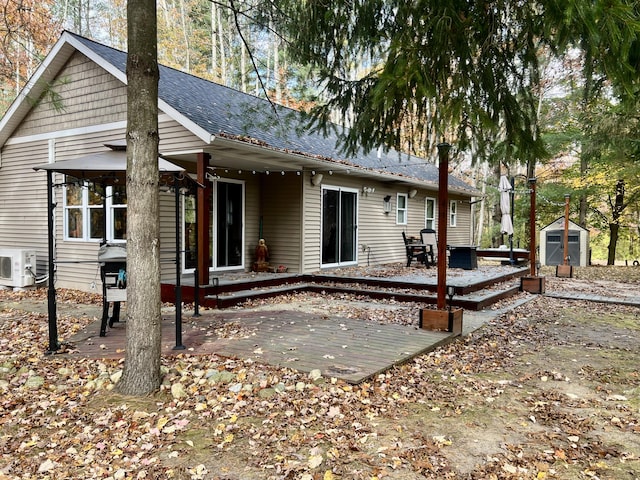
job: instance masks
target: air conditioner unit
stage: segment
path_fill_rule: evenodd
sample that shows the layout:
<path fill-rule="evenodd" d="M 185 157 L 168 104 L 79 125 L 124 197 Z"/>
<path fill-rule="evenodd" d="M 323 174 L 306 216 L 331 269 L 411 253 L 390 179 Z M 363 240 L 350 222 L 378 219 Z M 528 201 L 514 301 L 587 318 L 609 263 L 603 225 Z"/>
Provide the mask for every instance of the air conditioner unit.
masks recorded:
<path fill-rule="evenodd" d="M 0 248 L 0 285 L 3 286 L 20 288 L 34 285 L 36 272 L 36 252 L 32 249 L 4 248 Z"/>

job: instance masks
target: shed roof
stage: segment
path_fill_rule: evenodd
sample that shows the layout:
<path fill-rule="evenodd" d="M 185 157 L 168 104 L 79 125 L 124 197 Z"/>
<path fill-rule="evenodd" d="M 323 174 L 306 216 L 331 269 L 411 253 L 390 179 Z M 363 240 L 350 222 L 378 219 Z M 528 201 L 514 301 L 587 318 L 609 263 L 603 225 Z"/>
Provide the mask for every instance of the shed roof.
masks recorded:
<path fill-rule="evenodd" d="M 565 217 L 563 216 L 558 218 L 552 222 L 541 229 L 541 231 L 557 230 L 559 229 L 563 230 L 564 228 Z M 569 229 L 572 230 L 588 231 L 587 229 L 570 220 L 569 221 Z"/>

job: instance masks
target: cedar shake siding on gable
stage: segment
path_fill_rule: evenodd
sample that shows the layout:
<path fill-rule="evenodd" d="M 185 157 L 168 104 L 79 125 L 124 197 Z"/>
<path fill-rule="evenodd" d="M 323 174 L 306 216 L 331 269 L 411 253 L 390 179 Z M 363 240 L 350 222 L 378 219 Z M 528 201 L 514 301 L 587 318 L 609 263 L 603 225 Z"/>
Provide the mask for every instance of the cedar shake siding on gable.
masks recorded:
<path fill-rule="evenodd" d="M 42 99 L 35 108 L 31 110 L 13 136 L 18 137 L 33 135 L 39 135 L 60 130 L 81 129 L 89 126 L 107 124 L 126 120 L 126 86 L 81 53 L 76 52 L 67 63 L 54 82 L 52 87 L 59 99 L 59 106 L 53 104 L 49 98 Z"/>

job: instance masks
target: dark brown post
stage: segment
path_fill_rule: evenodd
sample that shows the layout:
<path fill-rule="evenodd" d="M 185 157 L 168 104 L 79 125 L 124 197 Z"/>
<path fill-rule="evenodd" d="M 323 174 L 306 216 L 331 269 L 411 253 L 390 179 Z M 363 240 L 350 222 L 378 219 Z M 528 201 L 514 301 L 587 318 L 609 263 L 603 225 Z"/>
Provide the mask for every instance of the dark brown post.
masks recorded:
<path fill-rule="evenodd" d="M 451 148 L 450 144 L 444 142 L 437 145 L 439 158 L 438 208 L 438 233 L 437 250 L 438 254 L 437 269 L 437 308 L 443 311 L 446 307 L 446 263 L 447 259 L 446 255 L 447 239 L 448 209 L 448 174 L 449 152 Z"/>
<path fill-rule="evenodd" d="M 530 277 L 536 277 L 536 227 L 535 223 L 536 215 L 536 178 L 529 178 L 530 188 Z"/>
<path fill-rule="evenodd" d="M 570 195 L 566 193 L 565 198 L 565 207 L 564 230 L 564 238 L 563 261 L 563 265 L 569 265 L 568 258 L 568 243 L 569 221 L 569 215 Z"/>
<path fill-rule="evenodd" d="M 208 285 L 209 281 L 210 249 L 210 220 L 211 216 L 210 207 L 211 185 L 206 176 L 207 169 L 210 155 L 206 153 L 199 153 L 197 160 L 197 181 L 205 188 L 197 188 L 197 195 L 198 249 L 197 253 L 198 277 L 197 281 L 202 285 Z"/>

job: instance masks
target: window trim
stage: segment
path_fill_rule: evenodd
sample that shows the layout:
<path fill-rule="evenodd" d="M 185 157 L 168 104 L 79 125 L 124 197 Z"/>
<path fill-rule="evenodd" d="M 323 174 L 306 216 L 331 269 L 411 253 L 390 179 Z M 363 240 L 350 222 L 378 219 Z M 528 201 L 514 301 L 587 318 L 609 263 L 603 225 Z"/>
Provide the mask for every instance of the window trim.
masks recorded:
<path fill-rule="evenodd" d="M 125 243 L 127 239 L 114 239 L 114 209 L 127 209 L 126 204 L 114 204 L 112 198 L 113 191 L 112 187 L 106 187 L 106 202 L 99 204 L 91 204 L 90 199 L 89 182 L 85 181 L 71 181 L 68 183 L 81 186 L 81 203 L 78 205 L 67 205 L 67 189 L 69 186 L 66 182 L 63 186 L 62 198 L 63 196 L 63 240 L 73 242 L 83 242 L 96 243 L 104 241 L 104 237 L 91 237 L 91 210 L 98 210 L 103 211 L 106 216 L 106 241 L 114 243 Z M 82 235 L 78 237 L 73 237 L 68 235 L 69 221 L 69 210 L 76 210 L 80 212 L 82 229 Z M 105 203 L 106 203 L 106 209 L 104 209 Z"/>
<path fill-rule="evenodd" d="M 458 201 L 456 200 L 452 200 L 450 201 L 449 210 L 449 226 L 453 227 L 457 227 L 458 205 Z"/>
<path fill-rule="evenodd" d="M 397 193 L 396 200 L 396 225 L 408 225 L 408 194 L 404 193 Z M 404 207 L 401 207 L 400 199 L 404 199 Z"/>
<path fill-rule="evenodd" d="M 424 224 L 424 228 L 430 228 L 436 230 L 437 208 L 437 203 L 436 198 L 432 197 L 425 197 L 425 207 Z M 428 209 L 428 203 L 432 201 L 433 207 L 433 217 L 427 217 Z M 428 221 L 432 222 L 431 226 L 428 225 Z"/>

